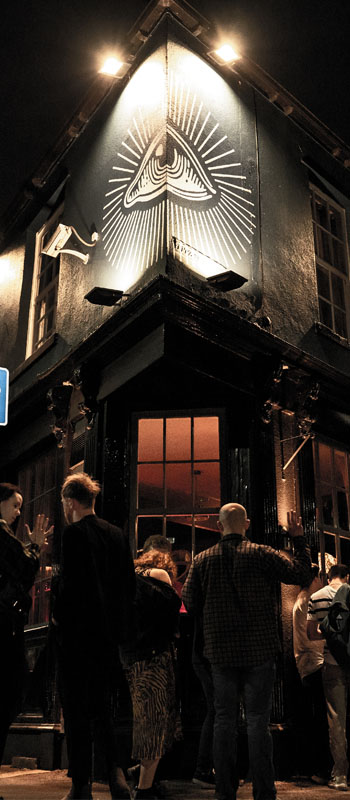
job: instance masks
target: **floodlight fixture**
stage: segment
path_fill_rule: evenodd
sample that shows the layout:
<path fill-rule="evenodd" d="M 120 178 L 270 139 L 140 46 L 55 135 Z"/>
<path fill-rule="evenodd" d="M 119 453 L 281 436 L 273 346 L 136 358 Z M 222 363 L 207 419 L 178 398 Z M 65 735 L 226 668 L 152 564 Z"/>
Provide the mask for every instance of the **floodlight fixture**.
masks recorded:
<path fill-rule="evenodd" d="M 112 56 L 109 56 L 104 62 L 99 72 L 100 74 L 107 75 L 111 77 L 115 77 L 123 65 L 123 62 Z"/>
<path fill-rule="evenodd" d="M 95 287 L 87 293 L 84 297 L 88 301 L 93 304 L 107 306 L 112 306 L 116 304 L 123 296 L 129 296 L 122 291 L 124 290 L 113 289 L 102 287 Z"/>
<path fill-rule="evenodd" d="M 231 270 L 225 270 L 224 272 L 211 276 L 206 279 L 208 284 L 214 288 L 224 292 L 240 288 L 246 281 L 247 283 L 247 278 L 240 275 Z"/>
<path fill-rule="evenodd" d="M 220 63 L 230 64 L 240 59 L 241 56 L 234 49 L 230 44 L 225 43 L 217 49 L 211 52 L 210 55 L 214 56 Z"/>

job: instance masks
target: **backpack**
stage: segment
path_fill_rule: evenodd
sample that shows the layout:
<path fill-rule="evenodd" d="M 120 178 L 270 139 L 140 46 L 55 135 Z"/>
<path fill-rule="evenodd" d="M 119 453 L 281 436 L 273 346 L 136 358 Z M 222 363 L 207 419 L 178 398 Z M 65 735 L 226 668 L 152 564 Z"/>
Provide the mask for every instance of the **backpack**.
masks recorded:
<path fill-rule="evenodd" d="M 325 637 L 329 651 L 333 656 L 339 665 L 345 668 L 350 668 L 350 586 L 344 583 L 337 591 L 325 617 L 319 625 L 319 627 Z"/>

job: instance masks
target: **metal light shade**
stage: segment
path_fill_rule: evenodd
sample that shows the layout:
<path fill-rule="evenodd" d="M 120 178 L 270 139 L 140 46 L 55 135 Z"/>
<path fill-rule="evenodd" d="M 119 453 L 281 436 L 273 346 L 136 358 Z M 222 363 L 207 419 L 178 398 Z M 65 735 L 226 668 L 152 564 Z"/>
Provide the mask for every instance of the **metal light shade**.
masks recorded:
<path fill-rule="evenodd" d="M 123 290 L 105 288 L 101 287 L 95 287 L 87 293 L 83 298 L 94 304 L 108 306 L 112 306 L 118 302 L 124 294 Z"/>
<path fill-rule="evenodd" d="M 236 289 L 241 287 L 248 280 L 240 275 L 230 270 L 226 271 L 207 278 L 207 282 L 212 286 L 217 289 L 221 291 L 227 291 Z"/>

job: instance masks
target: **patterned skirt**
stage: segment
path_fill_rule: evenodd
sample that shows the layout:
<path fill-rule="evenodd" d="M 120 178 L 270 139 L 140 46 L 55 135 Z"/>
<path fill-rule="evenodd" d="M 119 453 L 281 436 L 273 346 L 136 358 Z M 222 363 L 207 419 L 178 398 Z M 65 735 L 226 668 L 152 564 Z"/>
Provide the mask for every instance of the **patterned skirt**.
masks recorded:
<path fill-rule="evenodd" d="M 136 760 L 161 758 L 172 746 L 174 739 L 181 738 L 181 726 L 177 707 L 175 677 L 172 651 L 165 651 L 148 659 L 136 662 L 126 671 L 133 707 L 133 746 L 132 757 Z"/>

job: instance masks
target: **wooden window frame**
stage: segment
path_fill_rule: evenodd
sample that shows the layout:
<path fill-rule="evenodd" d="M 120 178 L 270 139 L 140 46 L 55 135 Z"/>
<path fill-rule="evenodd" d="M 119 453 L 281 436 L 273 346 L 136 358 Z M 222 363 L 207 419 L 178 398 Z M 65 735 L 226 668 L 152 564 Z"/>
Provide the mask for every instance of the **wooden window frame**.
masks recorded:
<path fill-rule="evenodd" d="M 42 249 L 53 234 L 63 210 L 62 204 L 54 214 L 50 217 L 36 234 L 32 288 L 27 340 L 26 358 L 36 354 L 56 332 L 57 307 L 60 264 L 60 255 L 55 258 L 43 254 Z M 52 279 L 40 290 L 40 281 L 47 273 L 52 267 Z M 47 307 L 47 301 L 53 293 L 53 302 Z M 53 317 L 49 326 L 48 322 L 51 312 Z"/>
<path fill-rule="evenodd" d="M 223 454 L 225 417 L 223 409 L 192 409 L 172 410 L 148 412 L 140 412 L 133 414 L 132 423 L 132 444 L 131 461 L 132 465 L 131 482 L 130 523 L 131 544 L 136 553 L 138 544 L 138 518 L 142 516 L 158 517 L 162 519 L 162 532 L 165 536 L 167 518 L 184 515 L 192 518 L 191 533 L 191 550 L 192 560 L 196 552 L 196 545 L 195 526 L 196 518 L 206 514 L 217 515 L 225 495 L 224 478 L 225 472 Z M 220 504 L 214 508 L 202 508 L 192 507 L 191 511 L 169 510 L 164 504 L 162 508 L 141 509 L 137 506 L 138 470 L 138 420 L 143 419 L 153 419 L 186 418 L 191 417 L 191 425 L 193 425 L 193 419 L 200 417 L 217 417 L 219 421 L 219 459 L 202 459 L 207 463 L 211 461 L 218 462 L 220 471 Z M 191 451 L 191 472 L 193 464 L 202 461 L 194 458 Z M 167 462 L 165 457 L 161 462 L 164 466 Z"/>
<path fill-rule="evenodd" d="M 327 328 L 345 340 L 349 340 L 350 324 L 350 297 L 349 274 L 349 258 L 347 230 L 345 209 L 316 186 L 310 183 L 312 218 L 313 226 L 316 269 L 316 274 L 318 269 L 328 273 L 329 297 L 320 294 L 318 282 L 319 320 Z M 316 196 L 321 200 L 326 210 L 327 222 L 326 228 L 318 222 L 315 208 Z M 343 281 L 344 307 L 338 304 L 335 299 L 332 278 Z M 339 214 L 341 222 L 341 237 L 337 236 L 331 229 L 330 222 L 330 213 L 332 209 Z M 334 264 L 334 245 L 335 241 L 343 248 L 344 258 L 344 271 Z M 320 235 L 327 238 L 330 261 L 325 260 L 320 253 Z M 322 317 L 321 303 L 329 307 L 331 314 L 331 324 L 327 324 Z M 339 331 L 336 319 L 336 313 L 344 316 L 345 331 Z"/>
<path fill-rule="evenodd" d="M 350 451 L 342 444 L 319 437 L 313 441 L 313 447 L 315 478 L 315 487 L 316 505 L 318 513 L 318 518 L 317 525 L 320 535 L 320 548 L 322 571 L 327 573 L 327 565 L 325 565 L 325 535 L 334 536 L 335 542 L 335 557 L 337 563 L 341 563 L 341 539 L 345 539 L 350 543 Z M 347 490 L 348 500 L 348 519 L 349 529 L 346 530 L 339 527 L 339 516 L 337 494 L 337 489 L 344 489 L 334 481 L 330 482 L 326 482 L 321 480 L 320 472 L 319 449 L 320 444 L 326 445 L 332 451 L 332 469 L 334 477 L 334 453 L 337 451 L 345 454 L 347 462 L 348 484 Z M 334 526 L 323 521 L 321 485 L 329 485 L 332 495 L 332 501 L 334 513 Z"/>

